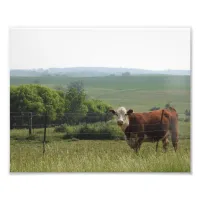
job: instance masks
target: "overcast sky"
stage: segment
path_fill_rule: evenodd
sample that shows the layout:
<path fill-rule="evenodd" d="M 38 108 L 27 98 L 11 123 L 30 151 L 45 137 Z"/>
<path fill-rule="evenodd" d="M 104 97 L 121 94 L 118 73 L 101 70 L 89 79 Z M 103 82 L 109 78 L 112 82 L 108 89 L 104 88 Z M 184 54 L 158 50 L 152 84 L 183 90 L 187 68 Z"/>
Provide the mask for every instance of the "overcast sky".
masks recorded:
<path fill-rule="evenodd" d="M 101 28 L 79 29 L 66 29 L 62 28 L 52 29 L 48 28 L 44 29 L 15 29 L 10 29 L 10 54 L 9 61 L 11 69 L 29 69 L 38 68 L 69 67 L 121 67 L 147 69 L 153 70 L 176 69 L 190 69 L 190 28 L 185 28 L 125 28 L 121 29 L 117 28 L 113 28 L 105 29 Z"/>

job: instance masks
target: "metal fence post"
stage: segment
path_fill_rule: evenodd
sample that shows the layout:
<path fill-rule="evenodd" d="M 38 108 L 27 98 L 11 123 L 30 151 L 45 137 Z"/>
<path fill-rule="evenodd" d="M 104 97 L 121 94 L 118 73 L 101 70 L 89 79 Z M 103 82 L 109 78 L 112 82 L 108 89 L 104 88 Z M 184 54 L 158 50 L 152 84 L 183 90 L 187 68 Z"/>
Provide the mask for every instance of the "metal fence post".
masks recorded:
<path fill-rule="evenodd" d="M 43 155 L 45 153 L 45 149 L 46 139 L 46 129 L 47 117 L 47 113 L 45 113 L 44 118 L 44 132 L 43 145 Z"/>

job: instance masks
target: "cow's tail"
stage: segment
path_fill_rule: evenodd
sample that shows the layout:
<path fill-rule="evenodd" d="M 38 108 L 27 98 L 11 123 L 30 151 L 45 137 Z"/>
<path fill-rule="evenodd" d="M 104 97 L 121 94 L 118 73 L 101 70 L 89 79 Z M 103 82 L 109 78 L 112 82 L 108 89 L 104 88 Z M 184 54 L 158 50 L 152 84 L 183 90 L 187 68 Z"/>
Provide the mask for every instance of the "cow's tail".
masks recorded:
<path fill-rule="evenodd" d="M 177 150 L 178 142 L 178 116 L 177 112 L 174 108 L 170 107 L 169 107 L 168 111 L 169 110 L 171 114 L 170 119 L 169 123 L 170 121 L 170 128 L 169 126 L 171 133 L 171 137 L 173 146 L 175 151 Z"/>
<path fill-rule="evenodd" d="M 178 114 L 175 108 L 174 108 L 170 106 L 168 109 L 172 114 L 176 116 L 176 117 L 178 121 Z"/>

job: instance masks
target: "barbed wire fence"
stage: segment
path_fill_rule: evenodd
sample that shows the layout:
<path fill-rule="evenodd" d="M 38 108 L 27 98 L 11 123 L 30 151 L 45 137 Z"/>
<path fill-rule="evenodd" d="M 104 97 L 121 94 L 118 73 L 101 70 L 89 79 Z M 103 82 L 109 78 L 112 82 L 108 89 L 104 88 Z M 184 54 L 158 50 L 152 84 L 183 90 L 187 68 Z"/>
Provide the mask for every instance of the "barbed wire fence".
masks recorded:
<path fill-rule="evenodd" d="M 34 133 L 34 129 L 43 128 L 44 130 L 43 139 L 42 144 L 43 142 L 43 154 L 45 153 L 46 149 L 45 150 L 46 142 L 46 136 L 47 128 L 59 126 L 65 124 L 69 124 L 68 118 L 71 116 L 75 115 L 79 115 L 79 113 L 71 113 L 73 112 L 64 113 L 64 115 L 61 115 L 59 119 L 55 120 L 49 120 L 49 119 L 52 115 L 47 112 L 41 114 L 33 112 L 10 112 L 10 129 L 27 129 L 28 135 L 29 136 L 30 136 Z M 91 112 L 87 113 L 87 119 L 93 119 L 94 122 L 101 122 L 105 123 L 109 121 L 109 113 L 106 113 L 100 117 L 95 113 Z M 185 114 L 186 113 L 178 113 L 179 117 L 179 121 L 181 119 L 183 122 Z M 149 126 L 162 125 L 166 125 L 162 123 L 158 123 L 160 124 L 145 124 L 145 125 Z M 146 132 L 144 133 L 151 132 L 156 132 L 161 131 L 160 127 L 159 130 L 144 131 Z M 87 124 L 86 119 L 85 117 L 85 120 L 81 120 L 80 123 L 85 124 Z M 190 139 L 190 137 L 179 137 L 179 139 Z M 150 111 L 145 111 L 148 112 Z M 99 119 L 94 119 L 97 118 Z"/>
<path fill-rule="evenodd" d="M 55 118 L 59 118 L 55 120 L 50 120 L 52 116 L 52 115 L 47 112 L 43 113 L 27 112 L 10 112 L 10 129 L 28 129 L 28 136 L 30 136 L 34 134 L 34 129 L 41 128 L 45 129 L 44 130 L 43 141 L 43 153 L 45 153 L 46 136 L 47 128 L 59 126 L 65 124 L 71 125 L 70 122 L 69 118 L 73 116 L 77 116 L 81 114 L 82 113 L 78 113 L 68 112 Z M 109 118 L 108 113 L 106 113 L 102 116 L 96 113 L 88 112 L 84 119 L 81 119 L 79 124 L 86 124 L 87 119 L 89 121 L 98 122 L 98 121 L 102 122 L 106 122 Z"/>
<path fill-rule="evenodd" d="M 45 113 L 26 112 L 10 112 L 10 129 L 14 129 L 14 128 L 18 129 L 22 129 L 24 128 L 29 129 L 29 134 L 30 136 L 33 132 L 33 129 L 36 128 L 44 128 L 44 125 L 45 117 L 53 116 L 51 114 Z M 64 115 L 60 115 L 60 119 L 56 120 L 52 120 L 51 124 L 50 122 L 49 124 L 47 120 L 47 127 L 53 127 L 58 126 L 62 124 L 68 124 L 69 121 L 68 118 L 69 117 L 73 115 L 79 116 L 78 115 L 81 113 L 73 112 L 66 112 L 68 113 L 64 113 Z M 99 116 L 97 113 L 89 112 L 87 114 L 87 119 L 94 119 L 94 120 L 91 120 L 91 123 L 99 121 L 102 122 L 106 122 L 109 118 L 108 113 L 106 113 L 100 117 Z M 178 113 L 179 117 L 179 120 L 183 121 L 185 117 L 185 113 Z M 79 122 L 82 123 L 83 123 L 87 121 L 86 118 L 84 121 L 84 119 Z M 94 118 L 98 118 L 98 120 L 96 119 Z M 145 111 L 148 112 L 150 111 Z"/>

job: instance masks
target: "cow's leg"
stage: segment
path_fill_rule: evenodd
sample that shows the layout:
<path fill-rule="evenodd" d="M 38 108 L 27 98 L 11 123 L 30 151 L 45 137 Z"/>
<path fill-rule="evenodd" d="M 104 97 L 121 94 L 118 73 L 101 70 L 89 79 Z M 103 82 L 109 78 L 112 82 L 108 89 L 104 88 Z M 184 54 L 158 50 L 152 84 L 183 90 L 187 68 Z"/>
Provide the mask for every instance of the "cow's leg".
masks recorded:
<path fill-rule="evenodd" d="M 137 144 L 137 147 L 135 149 L 136 153 L 138 153 L 140 149 L 140 146 L 142 145 Z"/>
<path fill-rule="evenodd" d="M 171 136 L 172 142 L 175 152 L 176 152 L 178 145 L 178 123 L 177 119 L 172 119 L 170 127 Z"/>
<path fill-rule="evenodd" d="M 139 138 L 137 141 L 136 148 L 136 152 L 138 152 L 139 151 L 143 141 L 143 138 Z"/>
<path fill-rule="evenodd" d="M 163 145 L 163 149 L 165 153 L 167 150 L 167 148 L 169 141 L 167 137 L 166 137 L 162 139 Z"/>
<path fill-rule="evenodd" d="M 140 148 L 138 143 L 137 142 L 135 150 L 136 152 L 137 154 Z"/>
<path fill-rule="evenodd" d="M 125 136 L 125 139 L 127 143 L 130 148 L 137 152 L 137 145 L 136 147 L 137 143 L 137 142 L 133 140 L 135 139 L 131 137 L 127 138 L 126 134 Z"/>
<path fill-rule="evenodd" d="M 157 139 L 156 148 L 156 153 L 158 149 L 158 147 L 159 139 L 158 141 Z"/>
<path fill-rule="evenodd" d="M 178 136 L 177 132 L 172 132 L 171 135 L 172 142 L 175 152 L 176 152 L 178 145 Z"/>
<path fill-rule="evenodd" d="M 142 144 L 143 138 L 141 138 L 140 140 L 139 138 L 138 145 L 138 149 L 140 150 Z"/>

